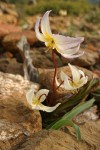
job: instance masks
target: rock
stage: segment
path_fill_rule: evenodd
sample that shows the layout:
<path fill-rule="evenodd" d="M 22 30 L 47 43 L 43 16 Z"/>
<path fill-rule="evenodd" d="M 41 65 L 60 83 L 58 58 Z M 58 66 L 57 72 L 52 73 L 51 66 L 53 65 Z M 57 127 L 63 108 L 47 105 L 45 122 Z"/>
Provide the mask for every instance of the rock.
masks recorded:
<path fill-rule="evenodd" d="M 99 119 L 99 115 L 97 114 L 98 110 L 96 105 L 92 107 L 87 110 L 86 110 L 73 118 L 73 120 L 76 124 L 80 125 L 79 124 L 81 125 L 92 120 L 93 121 L 95 121 Z"/>
<path fill-rule="evenodd" d="M 20 40 L 23 35 L 26 36 L 28 41 L 30 45 L 33 45 L 36 41 L 37 43 L 37 39 L 34 32 L 29 30 L 26 30 L 28 31 L 24 31 L 15 33 L 7 34 L 9 35 L 5 36 L 2 42 L 3 45 L 5 49 L 14 51 L 14 50 L 18 49 L 17 46 L 18 41 Z"/>
<path fill-rule="evenodd" d="M 15 5 L 10 3 L 0 2 L 0 11 L 5 14 L 9 14 L 17 17 L 18 15 L 18 14 L 15 10 Z"/>
<path fill-rule="evenodd" d="M 1 39 L 5 36 L 10 33 L 17 32 L 21 31 L 21 28 L 17 26 L 8 24 L 6 23 L 7 24 L 2 23 L 4 24 L 0 23 L 0 39 Z"/>
<path fill-rule="evenodd" d="M 81 142 L 76 142 L 75 138 L 72 138 L 71 135 L 65 133 L 61 131 L 51 130 L 42 130 L 42 131 L 36 134 L 30 138 L 26 140 L 26 142 L 21 145 L 18 149 L 19 150 L 29 150 L 27 149 L 32 150 L 52 150 L 50 149 L 55 150 L 76 150 L 74 149 L 80 150 L 81 148 Z M 85 142 L 82 146 L 86 147 L 84 146 L 86 146 Z"/>
<path fill-rule="evenodd" d="M 13 58 L 13 54 L 12 53 L 8 51 L 7 53 L 7 51 L 4 53 L 1 52 L 0 58 Z"/>
<path fill-rule="evenodd" d="M 22 133 L 24 132 L 21 126 L 15 123 L 12 123 L 8 121 L 5 119 L 0 119 L 0 150 L 11 150 L 11 149 L 16 147 L 16 145 L 20 144 L 26 139 L 26 135 Z"/>
<path fill-rule="evenodd" d="M 91 50 L 92 51 L 97 51 L 99 49 L 91 43 L 88 43 L 87 48 Z"/>
<path fill-rule="evenodd" d="M 46 53 L 47 48 L 43 47 L 39 47 L 37 48 L 32 48 L 30 51 L 30 55 L 33 61 L 33 65 L 38 68 L 53 68 L 54 67 L 51 55 L 52 54 L 48 52 Z M 59 67 L 63 65 L 62 62 L 56 54 L 55 57 L 57 62 L 57 66 Z"/>
<path fill-rule="evenodd" d="M 86 146 L 87 144 L 89 148 L 87 148 L 87 150 L 89 149 L 90 150 L 91 149 L 92 150 L 96 149 L 94 150 L 98 150 L 100 146 L 100 127 L 99 129 L 100 124 L 100 120 L 96 120 L 98 121 L 89 121 L 86 123 L 80 126 L 80 128 L 82 139 L 82 143 L 86 143 Z M 67 130 L 66 129 L 68 129 L 71 134 L 75 136 L 75 130 L 74 130 L 70 127 L 66 126 L 68 127 L 64 127 L 66 128 L 64 131 L 66 132 Z M 86 150 L 85 148 L 82 150 Z"/>
<path fill-rule="evenodd" d="M 21 75 L 25 74 L 23 72 L 23 65 L 20 63 L 15 60 L 17 59 L 12 58 L 14 59 L 6 58 L 1 58 L 0 61 L 0 71 L 4 72 L 5 73 L 19 74 Z"/>
<path fill-rule="evenodd" d="M 84 21 L 80 26 L 80 30 L 82 31 L 86 31 L 91 32 L 96 30 L 98 28 L 91 23 L 88 23 Z"/>
<path fill-rule="evenodd" d="M 15 5 L 9 4 L 7 2 L 7 4 L 0 1 L 0 23 L 4 23 L 17 24 L 18 22 L 18 14 L 15 10 Z"/>
<path fill-rule="evenodd" d="M 83 51 L 85 52 L 83 56 L 82 54 L 82 56 L 77 58 L 77 59 L 70 60 L 72 64 L 77 65 L 83 67 L 88 67 L 96 64 L 97 62 L 98 64 L 99 58 L 99 54 L 95 51 L 93 51 L 88 49 Z M 62 57 L 62 60 L 64 65 L 67 64 L 66 58 Z"/>
<path fill-rule="evenodd" d="M 85 124 L 84 124 L 81 126 L 80 127 L 82 138 L 82 140 L 78 141 L 77 140 L 74 132 L 75 130 L 70 127 L 66 127 L 66 130 L 65 128 L 64 132 L 57 130 L 43 130 L 35 134 L 30 138 L 29 138 L 21 145 L 16 149 L 19 150 L 45 150 L 43 149 L 48 150 L 77 150 L 99 150 L 100 144 L 100 127 L 99 129 L 100 124 L 100 120 L 99 120 L 95 122 L 88 122 Z"/>
<path fill-rule="evenodd" d="M 67 10 L 62 9 L 59 11 L 59 15 L 63 16 L 67 16 Z"/>
<path fill-rule="evenodd" d="M 7 15 L 3 14 L 1 15 L 0 16 L 0 25 L 1 23 L 4 24 L 4 23 L 7 24 L 5 23 L 16 25 L 18 24 L 18 20 L 15 16 L 7 14 L 5 14 Z"/>
<path fill-rule="evenodd" d="M 30 82 L 26 80 L 25 80 L 19 75 L 14 75 L 0 72 L 0 149 L 3 150 L 12 150 L 12 148 L 16 147 L 16 145 L 20 144 L 25 138 L 25 137 L 30 135 L 41 130 L 42 128 L 42 124 L 41 117 L 39 111 L 37 111 L 29 109 L 29 106 L 27 102 L 25 94 L 26 94 L 26 91 L 31 87 L 29 86 L 33 85 L 34 86 L 36 91 L 39 89 L 39 85 L 34 83 L 32 84 Z"/>
<path fill-rule="evenodd" d="M 94 72 L 99 79 L 100 77 L 100 70 L 95 69 L 94 71 L 93 69 L 93 74 Z"/>
<path fill-rule="evenodd" d="M 39 69 L 39 75 L 40 73 L 39 79 L 39 83 L 44 87 L 50 90 L 52 89 L 52 85 L 54 73 L 54 70 L 52 69 Z M 72 93 L 70 91 L 62 89 L 63 88 L 60 88 L 56 90 L 55 94 L 55 98 L 57 98 L 57 99 L 62 97 L 66 95 L 66 93 L 68 97 L 72 95 Z M 63 67 L 57 68 L 57 76 L 59 80 L 59 74 L 61 71 L 61 70 L 65 72 L 68 76 L 71 76 L 71 72 L 68 66 Z M 83 70 L 86 75 L 87 75 L 89 80 L 92 79 L 93 75 L 92 72 L 86 69 L 79 67 L 77 67 L 81 70 Z"/>

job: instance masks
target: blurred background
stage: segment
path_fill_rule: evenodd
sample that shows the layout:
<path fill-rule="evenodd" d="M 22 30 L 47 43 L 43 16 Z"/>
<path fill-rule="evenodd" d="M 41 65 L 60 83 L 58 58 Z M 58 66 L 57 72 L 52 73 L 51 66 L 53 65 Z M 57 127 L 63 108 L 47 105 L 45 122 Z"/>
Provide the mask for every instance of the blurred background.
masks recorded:
<path fill-rule="evenodd" d="M 78 65 L 82 67 L 85 67 L 93 71 L 94 71 L 100 75 L 100 41 L 99 43 L 100 37 L 100 0 L 0 0 L 0 71 L 23 75 L 22 70 L 22 63 L 23 61 L 19 51 L 18 50 L 17 46 L 16 46 L 22 35 L 25 35 L 28 39 L 28 41 L 31 47 L 30 49 L 30 53 L 33 60 L 33 64 L 37 67 L 46 68 L 51 67 L 49 68 L 53 67 L 51 56 L 49 53 L 45 54 L 45 46 L 41 44 L 35 36 L 34 27 L 37 17 L 41 16 L 48 10 L 53 10 L 50 14 L 50 22 L 51 28 L 53 33 L 58 33 L 69 36 L 82 36 L 86 38 L 81 46 L 81 49 L 85 51 L 85 52 L 84 56 L 74 60 L 70 60 L 72 64 Z M 62 66 L 67 65 L 68 61 L 63 58 L 56 56 L 57 58 L 58 67 Z"/>
<path fill-rule="evenodd" d="M 73 37 L 74 33 L 77 33 L 77 35 L 79 30 L 81 31 L 79 32 L 84 32 L 84 35 L 89 36 L 90 35 L 96 36 L 100 34 L 100 25 L 99 27 L 100 19 L 100 0 L 48 0 L 50 1 L 46 0 L 0 0 L 0 2 L 7 2 L 8 4 L 8 8 L 10 9 L 14 9 L 16 10 L 18 14 L 15 14 L 19 17 L 18 19 L 20 20 L 17 20 L 21 26 L 24 25 L 30 25 L 34 27 L 34 23 L 35 19 L 32 20 L 32 16 L 37 15 L 38 14 L 42 14 L 48 10 L 52 10 L 52 16 L 61 16 L 59 17 L 68 16 L 63 18 L 65 19 L 60 19 L 64 21 L 62 23 L 57 17 L 57 20 L 54 19 L 55 25 L 59 25 L 59 29 L 62 33 L 64 30 L 65 34 L 67 30 L 67 34 L 72 35 Z M 11 8 L 9 4 L 13 4 Z M 5 12 L 6 10 L 7 9 L 5 5 Z M 59 24 L 61 24 L 61 30 Z M 31 17 L 28 18 L 28 16 L 31 16 Z M 67 23 L 67 27 L 66 25 Z M 11 13 L 11 10 L 10 11 Z"/>

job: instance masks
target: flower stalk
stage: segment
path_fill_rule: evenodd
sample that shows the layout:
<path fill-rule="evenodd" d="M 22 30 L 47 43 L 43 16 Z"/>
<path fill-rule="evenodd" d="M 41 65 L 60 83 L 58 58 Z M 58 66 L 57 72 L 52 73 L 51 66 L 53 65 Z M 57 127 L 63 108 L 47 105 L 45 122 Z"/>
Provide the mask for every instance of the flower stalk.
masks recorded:
<path fill-rule="evenodd" d="M 56 61 L 54 51 L 52 49 L 52 58 L 54 65 L 54 73 L 52 87 L 52 94 L 50 98 L 50 105 L 53 103 L 55 103 L 54 98 L 55 90 L 56 90 L 55 86 L 55 82 L 57 70 Z"/>

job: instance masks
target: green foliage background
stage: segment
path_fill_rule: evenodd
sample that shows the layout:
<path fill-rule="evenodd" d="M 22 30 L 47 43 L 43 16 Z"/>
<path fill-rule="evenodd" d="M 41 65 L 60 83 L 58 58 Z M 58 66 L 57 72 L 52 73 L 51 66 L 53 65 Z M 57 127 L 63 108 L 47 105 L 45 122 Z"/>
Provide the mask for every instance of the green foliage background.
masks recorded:
<path fill-rule="evenodd" d="M 61 9 L 66 10 L 67 10 L 68 14 L 74 15 L 83 14 L 89 12 L 92 7 L 93 7 L 91 3 L 90 4 L 88 0 L 48 0 L 50 1 L 46 0 L 36 0 L 37 4 L 35 5 L 30 5 L 28 4 L 28 0 L 8 0 L 11 2 L 16 3 L 17 7 L 20 11 L 26 15 L 33 15 L 39 13 L 44 13 L 46 11 L 51 9 L 51 11 L 52 9 L 54 14 L 58 14 Z"/>

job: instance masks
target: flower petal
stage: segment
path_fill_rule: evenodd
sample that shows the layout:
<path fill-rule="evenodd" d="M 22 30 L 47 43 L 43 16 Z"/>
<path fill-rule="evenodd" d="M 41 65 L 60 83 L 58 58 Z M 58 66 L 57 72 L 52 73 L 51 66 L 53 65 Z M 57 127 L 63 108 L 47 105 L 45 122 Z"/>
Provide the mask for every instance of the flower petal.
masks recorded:
<path fill-rule="evenodd" d="M 64 83 L 62 87 L 63 88 L 65 88 L 67 90 L 73 89 L 72 88 L 71 84 L 70 86 L 69 78 L 62 70 L 61 73 L 61 78 L 63 82 L 64 80 Z"/>
<path fill-rule="evenodd" d="M 73 82 L 78 83 L 80 79 L 81 75 L 78 69 L 74 66 L 70 64 L 68 64 L 71 70 L 72 74 Z"/>
<path fill-rule="evenodd" d="M 41 110 L 40 103 L 37 105 L 32 105 L 32 109 L 37 110 Z"/>
<path fill-rule="evenodd" d="M 82 56 L 84 53 L 82 50 L 80 53 L 73 55 L 71 55 L 60 53 L 63 57 L 67 58 L 72 59 Z"/>
<path fill-rule="evenodd" d="M 56 82 L 57 87 L 60 85 L 61 88 L 64 88 L 64 83 L 62 83 L 62 84 L 58 82 L 58 80 L 57 77 L 55 77 L 55 82 Z M 61 85 L 60 84 L 61 84 Z"/>
<path fill-rule="evenodd" d="M 77 38 L 72 37 L 64 36 L 57 34 L 53 34 L 54 40 L 57 45 L 59 45 L 59 48 L 63 50 L 66 48 L 67 49 L 71 49 L 69 48 L 75 47 L 81 43 L 82 41 L 83 43 L 84 38 L 82 37 L 75 37 Z"/>
<path fill-rule="evenodd" d="M 40 102 L 43 102 L 46 98 L 47 94 L 48 96 L 49 90 L 45 89 L 42 89 L 40 90 L 36 93 L 36 98 L 40 100 Z"/>
<path fill-rule="evenodd" d="M 61 70 L 60 77 L 61 75 L 61 80 L 64 81 L 68 78 L 70 78 L 62 71 Z"/>
<path fill-rule="evenodd" d="M 64 50 L 60 49 L 59 46 L 56 46 L 58 50 L 58 52 L 62 54 L 73 55 L 78 53 L 80 46 L 80 44 L 75 47 L 69 48 L 70 49 L 65 48 Z M 67 48 L 67 45 L 66 46 Z"/>
<path fill-rule="evenodd" d="M 56 85 L 59 86 L 61 84 L 58 82 L 57 75 L 55 78 Z"/>
<path fill-rule="evenodd" d="M 58 52 L 63 56 L 67 58 L 75 58 L 80 56 L 84 54 L 81 52 L 79 54 L 80 44 L 83 40 L 85 38 L 79 37 L 80 38 L 76 37 L 78 38 L 67 37 L 60 35 L 53 34 L 54 39 L 55 43 L 55 47 Z"/>
<path fill-rule="evenodd" d="M 26 94 L 26 98 L 29 104 L 32 105 L 32 100 L 34 96 L 34 89 L 30 88 L 32 89 L 28 90 L 28 92 Z"/>
<path fill-rule="evenodd" d="M 61 103 L 56 104 L 55 106 L 51 107 L 46 106 L 42 104 L 40 104 L 40 107 L 39 105 L 40 109 L 40 110 L 48 112 L 51 112 L 55 110 Z"/>
<path fill-rule="evenodd" d="M 82 85 L 86 84 L 88 80 L 88 76 L 84 77 L 81 78 L 79 83 Z"/>
<path fill-rule="evenodd" d="M 40 19 L 37 19 L 35 26 L 36 37 L 41 41 L 44 42 L 45 40 L 44 35 L 40 33 L 39 28 Z"/>
<path fill-rule="evenodd" d="M 44 35 L 49 35 L 50 34 L 51 35 L 52 34 L 51 31 L 49 20 L 49 14 L 51 11 L 52 10 L 48 11 L 43 15 L 43 16 L 41 20 L 41 30 Z"/>

